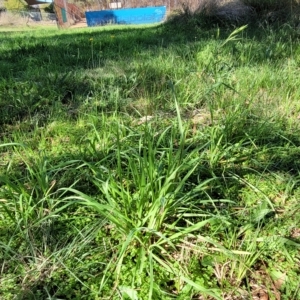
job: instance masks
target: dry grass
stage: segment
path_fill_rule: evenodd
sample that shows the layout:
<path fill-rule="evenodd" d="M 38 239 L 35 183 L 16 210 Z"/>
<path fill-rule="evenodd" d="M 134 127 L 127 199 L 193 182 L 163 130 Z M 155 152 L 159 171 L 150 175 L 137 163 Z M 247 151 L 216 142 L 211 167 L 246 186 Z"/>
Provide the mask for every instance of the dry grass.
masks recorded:
<path fill-rule="evenodd" d="M 26 25 L 27 20 L 23 18 L 20 16 L 16 16 L 16 15 L 12 13 L 6 12 L 7 13 L 2 13 L 0 17 L 0 25 L 5 26 L 13 26 L 18 25 L 16 26 Z"/>
<path fill-rule="evenodd" d="M 248 23 L 258 19 L 256 18 L 267 20 L 271 22 L 288 20 L 292 16 L 300 16 L 300 0 L 201 0 L 197 1 L 187 0 L 182 0 L 182 5 L 184 12 L 190 14 L 190 15 L 195 14 L 210 18 L 214 18 L 222 21 L 239 22 Z"/>
<path fill-rule="evenodd" d="M 184 12 L 190 15 L 195 14 L 203 16 L 203 17 L 216 18 L 220 20 L 238 21 L 247 19 L 253 16 L 253 9 L 245 4 L 239 0 L 202 0 L 198 1 L 186 0 L 182 0 L 182 7 Z"/>
<path fill-rule="evenodd" d="M 0 26 L 15 26 L 20 27 L 28 25 L 32 26 L 33 25 L 56 25 L 56 23 L 57 22 L 48 20 L 45 17 L 43 20 L 39 21 L 35 21 L 31 18 L 28 16 L 22 16 L 20 13 L 16 12 L 17 13 L 11 12 L 5 12 L 0 15 Z"/>
<path fill-rule="evenodd" d="M 208 16 L 211 16 L 226 20 L 235 21 L 239 21 L 247 19 L 253 16 L 253 11 L 251 7 L 245 5 L 242 1 L 238 0 L 206 0 L 201 2 L 204 3 L 199 7 L 199 11 L 200 13 L 204 11 Z"/>

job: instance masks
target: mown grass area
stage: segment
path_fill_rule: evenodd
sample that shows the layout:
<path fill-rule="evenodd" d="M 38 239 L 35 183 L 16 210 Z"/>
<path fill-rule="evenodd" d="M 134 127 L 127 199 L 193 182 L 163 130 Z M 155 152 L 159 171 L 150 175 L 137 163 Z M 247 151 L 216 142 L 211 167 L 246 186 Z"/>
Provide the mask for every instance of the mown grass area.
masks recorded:
<path fill-rule="evenodd" d="M 203 29 L 192 19 L 187 23 L 171 23 L 145 28 L 112 28 L 41 31 L 18 33 L 0 33 L 0 126 L 1 130 L 0 193 L 0 273 L 0 299 L 300 299 L 299 275 L 300 209 L 299 199 L 300 137 L 299 133 L 300 99 L 300 33 L 287 23 L 276 28 L 265 25 L 259 28 Z"/>

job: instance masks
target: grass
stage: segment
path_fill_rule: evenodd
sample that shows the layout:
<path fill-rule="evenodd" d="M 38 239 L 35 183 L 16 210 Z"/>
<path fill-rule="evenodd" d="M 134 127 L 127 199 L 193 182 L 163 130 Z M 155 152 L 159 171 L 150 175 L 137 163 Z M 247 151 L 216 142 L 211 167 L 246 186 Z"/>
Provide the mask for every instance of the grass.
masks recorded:
<path fill-rule="evenodd" d="M 173 23 L 147 27 L 111 27 L 60 31 L 56 30 L 1 33 L 0 56 L 0 126 L 1 130 L 0 191 L 0 299 L 256 299 L 299 299 L 299 193 L 300 142 L 299 137 L 299 77 L 298 66 L 300 61 L 299 32 L 290 25 L 253 27 L 201 29 L 193 18 L 189 23 L 180 27 Z"/>

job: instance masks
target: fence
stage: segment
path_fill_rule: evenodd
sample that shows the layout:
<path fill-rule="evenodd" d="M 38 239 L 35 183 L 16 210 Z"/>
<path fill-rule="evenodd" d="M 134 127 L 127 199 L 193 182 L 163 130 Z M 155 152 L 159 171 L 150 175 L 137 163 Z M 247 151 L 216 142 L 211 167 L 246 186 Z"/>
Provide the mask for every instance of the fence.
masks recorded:
<path fill-rule="evenodd" d="M 166 6 L 167 11 L 173 11 L 179 9 L 181 9 L 183 4 L 187 5 L 191 10 L 195 10 L 198 7 L 202 0 L 94 0 L 88 2 L 85 6 L 85 10 L 106 10 L 111 9 L 134 8 L 139 8 L 159 6 Z"/>
<path fill-rule="evenodd" d="M 35 24 L 52 25 L 56 25 L 56 15 L 53 13 L 49 13 L 33 11 L 19 11 L 15 12 L 9 11 L 5 11 L 0 14 L 0 25 L 18 25 Z"/>
<path fill-rule="evenodd" d="M 153 21 L 160 22 L 166 18 L 166 14 L 171 11 L 182 8 L 182 3 L 191 2 L 194 6 L 199 0 L 92 0 L 88 1 L 68 0 L 54 0 L 54 6 L 58 20 L 59 27 L 67 27 L 88 21 L 87 23 L 95 25 L 111 23 L 112 19 L 114 23 L 124 23 L 128 24 L 129 19 L 133 20 L 131 23 L 137 24 L 146 23 L 141 20 L 143 19 L 149 23 L 152 23 Z M 136 11 L 129 12 L 127 9 L 140 8 L 149 9 L 152 7 L 164 7 L 164 15 L 159 17 L 154 13 L 151 14 L 143 12 L 143 17 L 136 15 Z M 95 16 L 95 12 L 98 12 L 98 16 L 103 15 L 103 11 L 106 11 L 106 16 L 111 15 L 108 22 L 101 17 L 97 17 L 99 21 L 91 20 L 91 16 Z M 119 15 L 126 14 L 126 17 Z M 125 17 L 127 21 L 123 21 Z M 123 13 L 119 12 L 123 10 Z M 131 13 L 131 16 L 127 15 Z"/>

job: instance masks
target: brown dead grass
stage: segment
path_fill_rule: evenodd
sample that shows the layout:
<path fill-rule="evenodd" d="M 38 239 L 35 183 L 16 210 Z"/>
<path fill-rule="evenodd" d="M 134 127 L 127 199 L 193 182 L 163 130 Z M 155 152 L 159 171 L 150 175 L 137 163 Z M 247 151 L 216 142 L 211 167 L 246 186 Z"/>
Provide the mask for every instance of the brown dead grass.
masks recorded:
<path fill-rule="evenodd" d="M 23 17 L 18 13 L 9 12 L 5 12 L 0 15 L 0 26 L 9 26 L 18 27 L 33 26 L 37 26 L 52 25 L 56 26 L 56 22 L 54 21 L 49 21 L 45 20 L 39 21 L 35 21 L 28 17 Z"/>
<path fill-rule="evenodd" d="M 202 16 L 215 18 L 226 21 L 233 21 L 247 23 L 253 21 L 256 17 L 270 20 L 271 21 L 287 21 L 289 17 L 293 15 L 298 16 L 300 15 L 300 0 L 200 0 L 196 1 L 192 0 L 181 0 L 183 11 L 189 14 L 197 14 Z"/>

